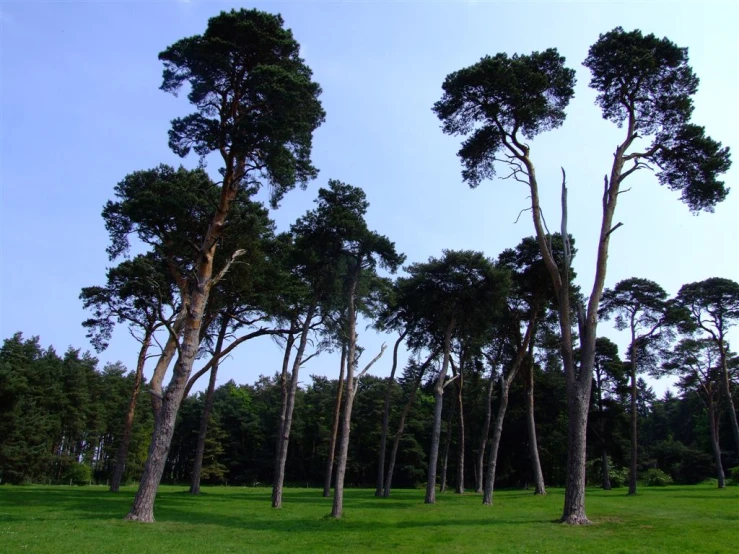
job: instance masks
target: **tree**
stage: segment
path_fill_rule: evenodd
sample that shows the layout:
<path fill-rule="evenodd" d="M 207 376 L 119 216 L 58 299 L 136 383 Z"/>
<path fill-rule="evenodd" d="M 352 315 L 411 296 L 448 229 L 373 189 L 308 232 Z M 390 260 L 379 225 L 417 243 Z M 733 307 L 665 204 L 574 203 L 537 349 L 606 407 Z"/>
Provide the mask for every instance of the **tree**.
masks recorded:
<path fill-rule="evenodd" d="M 681 307 L 686 315 L 683 324 L 683 328 L 699 330 L 706 334 L 716 345 L 719 351 L 719 361 L 721 369 L 721 386 L 732 428 L 735 450 L 739 455 L 739 426 L 733 401 L 729 376 L 726 335 L 729 328 L 739 322 L 739 284 L 731 280 L 722 278 L 710 278 L 704 281 L 683 285 L 677 295 L 676 300 L 677 305 Z"/>
<path fill-rule="evenodd" d="M 338 211 L 333 223 L 340 231 L 339 236 L 343 243 L 342 256 L 346 260 L 347 290 L 345 304 L 347 308 L 347 362 L 345 384 L 345 395 L 341 423 L 341 438 L 338 451 L 334 495 L 331 516 L 335 518 L 343 517 L 343 493 L 351 426 L 351 417 L 356 388 L 356 380 L 366 373 L 382 355 L 385 349 L 384 343 L 379 354 L 365 366 L 363 370 L 355 376 L 355 368 L 357 357 L 357 313 L 362 300 L 362 289 L 359 284 L 364 280 L 372 280 L 379 266 L 394 274 L 405 259 L 404 255 L 397 252 L 394 244 L 386 237 L 368 229 L 364 216 L 369 205 L 363 190 L 334 181 L 330 194 L 353 208 L 349 210 Z"/>
<path fill-rule="evenodd" d="M 606 421 L 604 407 L 604 397 L 608 394 L 614 394 L 625 377 L 623 373 L 624 366 L 618 354 L 618 346 L 606 337 L 597 337 L 595 347 L 594 370 L 595 398 L 598 414 L 598 434 L 601 452 L 602 489 L 611 491 L 608 445 L 606 433 Z"/>
<path fill-rule="evenodd" d="M 264 182 L 270 186 L 273 206 L 295 183 L 305 184 L 317 174 L 310 161 L 312 133 L 323 122 L 324 114 L 319 101 L 320 87 L 311 80 L 311 72 L 299 56 L 299 46 L 289 30 L 283 29 L 283 18 L 254 10 L 243 10 L 220 14 L 210 19 L 205 33 L 180 40 L 159 54 L 164 66 L 162 90 L 175 93 L 186 83 L 190 84 L 189 101 L 196 107 L 193 114 L 173 120 L 168 143 L 177 155 L 186 156 L 192 148 L 202 159 L 214 152 L 222 157 L 221 183 L 210 209 L 202 215 L 199 240 L 187 244 L 190 254 L 186 272 L 166 257 L 178 286 L 181 303 L 188 308 L 183 318 L 181 336 L 177 335 L 177 361 L 156 422 L 149 457 L 128 519 L 152 522 L 156 490 L 162 475 L 178 409 L 200 345 L 202 320 L 211 290 L 241 254 L 240 250 L 230 253 L 229 261 L 220 268 L 214 267 L 214 259 L 220 240 L 228 228 L 232 205 L 240 194 L 253 194 Z M 153 239 L 165 250 L 169 247 L 163 235 L 161 217 L 154 221 L 138 220 L 118 203 L 105 207 L 111 220 L 108 228 L 120 238 L 135 230 L 141 240 Z M 169 201 L 186 203 L 188 199 L 176 185 Z M 111 255 L 122 254 L 128 242 L 119 239 L 112 248 Z M 125 186 L 119 185 L 119 198 Z"/>
<path fill-rule="evenodd" d="M 526 185 L 530 192 L 532 218 L 540 250 L 558 298 L 562 355 L 566 379 L 569 418 L 567 480 L 562 521 L 571 524 L 589 524 L 585 510 L 586 429 L 591 388 L 599 304 L 605 282 L 610 238 L 616 227 L 613 222 L 618 197 L 625 179 L 651 163 L 659 168 L 657 176 L 660 183 L 681 192 L 681 198 L 692 211 L 709 211 L 729 193 L 718 177 L 730 167 L 729 150 L 705 135 L 704 129 L 690 122 L 698 81 L 688 64 L 687 50 L 669 41 L 618 27 L 598 38 L 584 63 L 592 75 L 590 86 L 595 89 L 604 118 L 625 129 L 623 141 L 617 146 L 609 174 L 605 176 L 595 276 L 587 304 L 571 299 L 569 277 L 571 257 L 567 231 L 567 188 L 563 169 L 561 234 L 565 238 L 564 257 L 560 264 L 555 260 L 540 205 L 538 184 L 530 146 L 525 141 L 563 125 L 565 110 L 574 94 L 574 71 L 564 66 L 565 59 L 553 48 L 527 55 L 483 57 L 477 64 L 446 76 L 442 98 L 433 106 L 446 134 L 469 135 L 458 152 L 464 167 L 462 176 L 473 188 L 496 175 L 496 164 L 509 168 L 511 178 Z M 579 367 L 575 364 L 571 309 L 575 307 L 582 355 Z M 636 150 L 644 138 L 653 140 L 644 150 Z"/>
<path fill-rule="evenodd" d="M 720 411 L 717 401 L 720 388 L 721 353 L 715 342 L 710 339 L 696 339 L 687 337 L 681 340 L 671 353 L 669 353 L 662 367 L 667 372 L 680 377 L 679 387 L 687 391 L 697 386 L 707 410 L 711 448 L 713 452 L 719 489 L 725 487 L 725 478 L 721 456 L 721 450 L 719 440 L 718 424 Z"/>
<path fill-rule="evenodd" d="M 499 269 L 481 253 L 470 251 L 450 251 L 446 250 L 441 258 L 430 258 L 428 262 L 412 264 L 405 269 L 410 276 L 398 279 L 398 285 L 402 291 L 409 312 L 415 314 L 418 322 L 412 333 L 412 344 L 426 345 L 432 349 L 439 347 L 443 350 L 443 360 L 434 389 L 435 404 L 433 429 L 429 454 L 428 476 L 425 503 L 435 503 L 437 466 L 442 422 L 442 404 L 447 372 L 450 364 L 453 337 L 466 335 L 479 336 L 489 335 L 496 313 L 501 307 L 509 286 L 507 272 Z"/>
<path fill-rule="evenodd" d="M 637 413 L 637 370 L 640 359 L 640 353 L 645 353 L 650 349 L 654 349 L 664 336 L 660 331 L 666 322 L 667 314 L 667 293 L 655 282 L 640 278 L 630 278 L 619 282 L 611 289 L 606 289 L 602 295 L 599 314 L 605 321 L 615 314 L 615 325 L 618 330 L 628 329 L 630 333 L 629 368 L 631 399 L 631 440 L 629 490 L 628 494 L 632 495 L 637 493 L 638 420 Z"/>
<path fill-rule="evenodd" d="M 133 427 L 138 396 L 143 380 L 143 374 L 148 352 L 155 332 L 160 328 L 171 323 L 178 311 L 174 300 L 171 280 L 168 279 L 167 270 L 161 260 L 151 254 L 137 256 L 131 260 L 127 260 L 107 271 L 107 285 L 103 287 L 84 287 L 80 295 L 84 308 L 93 310 L 93 316 L 82 323 L 88 330 L 88 336 L 97 352 L 107 349 L 115 324 L 126 323 L 132 335 L 141 345 L 138 356 L 134 382 L 123 426 L 123 431 L 116 458 L 115 468 L 110 483 L 110 492 L 118 492 L 124 473 Z"/>

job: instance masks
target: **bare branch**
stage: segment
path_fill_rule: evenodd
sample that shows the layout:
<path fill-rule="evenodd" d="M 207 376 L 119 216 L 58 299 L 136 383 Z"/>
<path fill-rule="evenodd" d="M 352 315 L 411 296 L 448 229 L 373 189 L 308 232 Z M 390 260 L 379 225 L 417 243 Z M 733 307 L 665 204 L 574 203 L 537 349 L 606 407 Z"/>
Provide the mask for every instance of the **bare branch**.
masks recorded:
<path fill-rule="evenodd" d="M 514 220 L 514 224 L 517 224 L 521 216 L 524 212 L 530 211 L 533 209 L 530 207 L 528 208 L 522 209 L 519 213 L 515 221 Z"/>
<path fill-rule="evenodd" d="M 226 274 L 235 260 L 246 253 L 246 250 L 240 249 L 234 252 L 231 257 L 221 270 L 216 276 L 212 278 L 208 284 L 208 288 L 210 289 L 221 280 Z"/>
<path fill-rule="evenodd" d="M 459 373 L 458 373 L 451 378 L 444 383 L 443 388 L 447 387 L 449 385 L 455 381 L 459 376 Z"/>
<path fill-rule="evenodd" d="M 355 378 L 355 380 L 361 378 L 382 356 L 387 347 L 386 343 L 383 343 L 380 351 L 375 358 L 372 359 L 365 367 Z M 355 391 L 356 393 L 356 388 Z"/>
<path fill-rule="evenodd" d="M 607 237 L 616 230 L 622 226 L 623 226 L 623 222 L 619 222 L 607 232 L 604 238 L 604 241 L 606 237 Z"/>

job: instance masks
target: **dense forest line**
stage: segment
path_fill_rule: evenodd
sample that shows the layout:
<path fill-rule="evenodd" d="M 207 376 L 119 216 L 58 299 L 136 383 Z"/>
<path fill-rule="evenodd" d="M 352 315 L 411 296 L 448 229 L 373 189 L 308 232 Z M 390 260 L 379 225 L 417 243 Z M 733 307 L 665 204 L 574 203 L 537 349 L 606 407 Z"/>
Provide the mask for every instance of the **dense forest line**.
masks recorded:
<path fill-rule="evenodd" d="M 19 334 L 5 341 L 0 354 L 0 474 L 3 483 L 110 484 L 122 433 L 122 426 L 135 376 L 117 363 L 99 368 L 95 357 L 70 349 L 61 357 L 51 347 L 43 348 L 37 338 L 25 339 Z M 265 375 L 252 385 L 239 385 L 231 381 L 216 388 L 202 467 L 202 481 L 207 484 L 251 486 L 272 484 L 280 402 L 279 377 Z M 642 379 L 638 380 L 639 476 L 646 484 L 695 483 L 716 477 L 709 436 L 706 405 L 697 386 L 686 382 L 677 395 L 668 391 L 659 399 Z M 331 430 L 331 416 L 338 380 L 313 375 L 309 386 L 298 389 L 291 444 L 286 467 L 286 482 L 294 486 L 322 486 Z M 599 412 L 595 391 L 592 401 L 589 433 L 588 480 L 591 486 L 602 486 L 601 445 L 607 443 L 612 487 L 628 486 L 629 444 L 629 392 L 622 382 L 604 395 L 603 412 Z M 542 469 L 547 485 L 560 486 L 564 483 L 567 427 L 562 370 L 541 360 L 534 364 L 536 422 Z M 367 375 L 359 382 L 346 482 L 352 486 L 375 486 L 387 379 Z M 396 464 L 394 487 L 420 487 L 425 480 L 433 410 L 433 376 L 424 381 L 408 414 Z M 520 378 L 511 384 L 511 406 L 502 435 L 496 480 L 501 487 L 533 487 L 524 404 L 526 379 Z M 163 481 L 169 483 L 190 484 L 205 393 L 193 393 L 183 401 Z M 463 399 L 467 428 L 466 459 L 475 461 L 484 419 L 488 375 L 483 371 L 470 372 Z M 123 482 L 132 483 L 140 479 L 153 425 L 152 409 L 145 405 L 138 409 Z M 454 416 L 456 397 L 445 398 L 444 453 L 441 482 L 451 489 L 456 485 L 459 433 L 449 418 Z M 412 391 L 418 364 L 410 364 L 391 391 L 390 432 L 397 433 L 398 421 Z M 731 444 L 729 417 L 724 411 L 719 424 L 722 444 Z M 729 448 L 723 452 L 726 467 L 736 466 L 739 460 Z M 474 466 L 469 466 L 465 478 L 468 489 L 474 485 Z M 498 410 L 499 397 L 496 393 L 492 410 Z M 731 476 L 739 484 L 739 474 L 735 468 Z"/>

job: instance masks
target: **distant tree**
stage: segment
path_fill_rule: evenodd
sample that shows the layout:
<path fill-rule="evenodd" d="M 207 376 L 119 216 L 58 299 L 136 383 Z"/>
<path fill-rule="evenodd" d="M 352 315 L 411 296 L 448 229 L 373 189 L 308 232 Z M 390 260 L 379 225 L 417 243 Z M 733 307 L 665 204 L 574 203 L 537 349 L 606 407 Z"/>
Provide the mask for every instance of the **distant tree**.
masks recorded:
<path fill-rule="evenodd" d="M 562 263 L 556 262 L 540 206 L 539 189 L 530 147 L 525 141 L 563 125 L 565 110 L 574 94 L 574 71 L 564 66 L 564 60 L 554 48 L 526 55 L 483 57 L 478 63 L 448 75 L 443 85 L 444 97 L 433 106 L 445 133 L 468 136 L 458 154 L 464 166 L 462 176 L 473 187 L 495 176 L 497 164 L 509 168 L 511 178 L 526 185 L 530 191 L 531 209 L 537 240 L 558 299 L 562 353 L 567 384 L 569 420 L 567 481 L 562 521 L 571 524 L 588 524 L 585 508 L 586 431 L 592 381 L 599 304 L 605 281 L 610 237 L 618 225 L 613 222 L 618 197 L 626 177 L 651 164 L 658 166 L 659 182 L 681 192 L 681 198 L 692 211 L 710 210 L 729 193 L 718 177 L 730 168 L 729 150 L 705 135 L 704 129 L 690 122 L 698 81 L 688 64 L 687 51 L 666 39 L 616 28 L 597 39 L 584 63 L 592 73 L 591 86 L 599 93 L 596 100 L 605 118 L 624 128 L 624 139 L 616 149 L 609 174 L 605 176 L 595 277 L 587 305 L 570 297 L 570 248 L 566 239 Z M 577 314 L 581 354 L 580 366 L 575 364 L 571 313 Z M 561 235 L 567 239 L 567 190 L 563 170 Z M 635 150 L 649 137 L 653 141 L 643 150 Z"/>
<path fill-rule="evenodd" d="M 606 320 L 615 315 L 615 325 L 618 330 L 628 329 L 630 333 L 629 362 L 629 369 L 631 396 L 631 448 L 629 489 L 628 494 L 632 495 L 637 493 L 638 427 L 637 404 L 638 399 L 637 388 L 637 371 L 640 360 L 640 354 L 646 354 L 648 350 L 656 348 L 658 342 L 663 342 L 665 325 L 668 311 L 667 294 L 656 282 L 640 278 L 630 278 L 619 282 L 611 289 L 606 289 L 603 293 L 599 313 L 601 318 Z"/>
<path fill-rule="evenodd" d="M 598 337 L 596 341 L 594 365 L 595 397 L 598 413 L 598 434 L 601 452 L 602 487 L 605 490 L 611 490 L 608 444 L 606 432 L 606 420 L 604 408 L 604 398 L 607 394 L 611 395 L 615 394 L 625 380 L 624 365 L 618 353 L 618 346 L 606 337 Z"/>
<path fill-rule="evenodd" d="M 713 341 L 718 349 L 721 375 L 721 387 L 732 428 L 735 450 L 739 456 L 739 428 L 736 411 L 733 400 L 729 373 L 726 334 L 729 328 L 739 322 L 739 284 L 731 280 L 722 278 L 711 278 L 704 281 L 683 285 L 677 295 L 676 304 L 684 309 L 686 316 L 682 326 L 688 330 L 693 329 L 703 333 Z"/>
<path fill-rule="evenodd" d="M 715 342 L 711 339 L 683 338 L 668 356 L 662 367 L 667 373 L 678 376 L 680 380 L 678 386 L 685 391 L 693 390 L 697 388 L 707 410 L 711 448 L 713 452 L 719 489 L 725 487 L 725 476 L 721 456 L 718 425 L 720 413 L 720 408 L 718 400 L 721 384 L 721 353 Z"/>

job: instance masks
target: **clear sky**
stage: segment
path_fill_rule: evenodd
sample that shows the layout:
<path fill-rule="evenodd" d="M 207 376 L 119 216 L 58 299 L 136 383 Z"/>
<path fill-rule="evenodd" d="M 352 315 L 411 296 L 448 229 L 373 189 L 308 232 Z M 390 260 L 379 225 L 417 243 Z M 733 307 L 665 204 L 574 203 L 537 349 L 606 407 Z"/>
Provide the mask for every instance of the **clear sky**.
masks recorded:
<path fill-rule="evenodd" d="M 621 196 L 615 220 L 624 224 L 612 238 L 607 287 L 631 276 L 653 279 L 674 295 L 682 284 L 716 276 L 739 280 L 739 65 L 739 4 L 712 2 L 326 2 L 9 2 L 0 4 L 0 188 L 0 328 L 3 339 L 20 330 L 25 336 L 40 335 L 42 346 L 89 348 L 81 322 L 87 317 L 78 298 L 81 287 L 105 283 L 107 237 L 100 213 L 115 184 L 132 171 L 182 162 L 166 147 L 170 119 L 190 112 L 188 101 L 158 91 L 162 68 L 156 54 L 178 39 L 204 32 L 208 18 L 223 10 L 246 7 L 281 13 L 302 47 L 302 54 L 324 91 L 322 101 L 328 117 L 315 136 L 314 161 L 321 173 L 305 192 L 291 192 L 274 215 L 281 231 L 312 206 L 318 189 L 331 177 L 364 188 L 371 204 L 368 216 L 370 227 L 390 237 L 411 263 L 440 255 L 443 249 L 480 249 L 492 258 L 534 232 L 526 214 L 514 225 L 519 212 L 529 205 L 524 185 L 498 180 L 472 190 L 462 183 L 456 153 L 460 139 L 443 135 L 430 106 L 441 97 L 441 84 L 448 73 L 500 52 L 523 54 L 556 46 L 577 72 L 578 84 L 564 126 L 533 141 L 531 150 L 543 191 L 543 210 L 551 227 L 558 227 L 560 166 L 567 170 L 570 193 L 570 228 L 580 250 L 574 264 L 584 291 L 591 290 L 603 178 L 622 132 L 602 119 L 582 63 L 597 36 L 619 25 L 666 37 L 689 49 L 691 64 L 701 80 L 694 118 L 716 139 L 733 148 L 735 164 L 725 180 L 734 189 L 714 214 L 691 215 L 674 193 L 660 187 L 653 175 L 643 171 L 626 181 L 631 191 Z M 219 382 L 253 383 L 257 376 L 279 370 L 280 349 L 267 338 L 242 346 L 241 352 L 222 366 Z M 98 355 L 102 362 L 120 360 L 133 369 L 138 345 L 120 328 L 108 351 Z M 324 354 L 310 362 L 303 372 L 337 376 L 338 357 Z M 360 341 L 372 358 L 384 338 L 361 328 Z M 626 347 L 627 337 L 603 322 L 598 329 Z M 388 354 L 372 372 L 387 375 L 391 358 Z M 191 157 L 181 163 L 191 167 L 197 162 Z"/>

